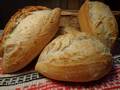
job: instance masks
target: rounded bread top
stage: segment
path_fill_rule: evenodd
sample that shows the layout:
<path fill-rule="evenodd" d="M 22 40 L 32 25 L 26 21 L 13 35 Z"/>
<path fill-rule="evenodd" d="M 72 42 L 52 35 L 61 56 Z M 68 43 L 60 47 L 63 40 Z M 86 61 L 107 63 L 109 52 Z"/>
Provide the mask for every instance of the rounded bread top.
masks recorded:
<path fill-rule="evenodd" d="M 89 4 L 89 14 L 90 20 L 92 24 L 91 23 L 92 27 L 92 31 L 95 35 L 97 37 L 106 45 L 109 47 L 113 47 L 112 46 L 116 39 L 118 34 L 118 26 L 115 18 L 112 12 L 109 7 L 110 6 L 108 6 L 101 2 L 95 1 L 90 1 Z"/>
<path fill-rule="evenodd" d="M 111 56 L 109 48 L 108 48 L 104 45 L 98 40 L 94 37 L 92 37 L 86 34 L 86 33 L 76 32 L 78 33 L 70 34 L 71 33 L 62 35 L 59 36 L 55 39 L 49 44 L 47 45 L 41 54 L 39 58 L 39 62 L 48 62 L 59 65 L 66 64 L 64 65 L 74 64 L 70 62 L 78 62 L 75 64 L 79 63 L 78 64 L 80 63 L 82 64 L 86 63 L 99 62 L 101 61 L 96 60 L 98 59 L 91 61 L 93 60 L 89 61 L 88 57 L 91 58 L 92 58 L 93 55 L 95 57 L 96 55 L 105 56 Z"/>

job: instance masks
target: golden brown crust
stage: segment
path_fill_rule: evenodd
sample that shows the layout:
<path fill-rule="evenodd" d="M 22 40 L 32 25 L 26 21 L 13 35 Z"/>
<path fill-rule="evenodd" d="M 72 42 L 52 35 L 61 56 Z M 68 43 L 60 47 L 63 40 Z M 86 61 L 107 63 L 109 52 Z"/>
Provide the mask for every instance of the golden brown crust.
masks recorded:
<path fill-rule="evenodd" d="M 2 66 L 4 74 L 5 73 L 11 73 L 19 70 L 24 67 L 34 59 L 41 51 L 46 45 L 54 36 L 58 29 L 60 16 L 60 12 L 61 12 L 59 8 L 56 8 L 52 10 L 50 10 L 44 11 L 47 13 L 41 12 L 36 12 L 33 14 L 32 15 L 28 12 L 34 11 L 45 10 L 48 8 L 39 6 L 35 7 L 34 6 L 32 7 L 28 7 L 22 10 L 21 11 L 23 12 L 18 11 L 18 13 L 13 16 L 11 20 L 8 22 L 7 29 L 8 31 L 5 31 L 5 34 L 13 30 L 9 30 L 8 29 L 14 29 L 10 27 L 15 25 L 13 23 L 17 23 L 16 19 L 20 19 L 19 21 L 21 21 L 21 13 L 22 13 L 22 17 L 27 16 L 29 16 L 23 19 L 21 23 L 18 23 L 18 25 L 15 29 L 17 29 L 14 31 L 8 39 L 4 39 L 4 43 L 3 41 L 4 47 L 4 53 L 3 58 L 4 60 Z M 38 17 L 34 18 L 32 17 L 36 15 Z M 26 24 L 22 24 L 25 22 L 27 22 Z M 16 32 L 19 31 L 22 30 L 21 32 Z M 44 13 L 43 14 L 43 15 L 40 14 Z M 19 26 L 23 25 L 22 26 L 22 27 Z M 13 22 L 12 22 L 11 21 L 13 20 Z M 33 32 L 34 29 L 34 34 Z M 7 36 L 10 34 L 6 35 Z M 30 14 L 30 16 L 28 15 Z M 25 19 L 27 18 L 27 20 Z M 34 23 L 34 27 L 33 25 Z M 31 19 L 28 19 L 29 18 Z M 36 19 L 37 18 L 39 19 Z M 36 21 L 38 22 L 35 22 Z M 31 22 L 33 23 L 30 23 Z"/>
<path fill-rule="evenodd" d="M 92 37 L 84 33 L 82 33 L 78 31 L 77 31 L 73 33 L 69 33 L 62 35 L 59 36 L 47 45 L 42 52 L 40 56 L 36 65 L 35 70 L 49 78 L 51 78 L 57 80 L 75 82 L 85 82 L 97 80 L 101 78 L 107 74 L 111 70 L 112 64 L 112 56 L 111 56 L 109 48 L 105 47 L 101 42 L 94 37 Z"/>
<path fill-rule="evenodd" d="M 84 64 L 86 63 L 82 64 L 78 63 L 76 64 L 72 62 L 70 63 L 73 65 L 58 65 L 56 64 L 60 62 L 55 62 L 55 64 L 53 64 L 49 62 L 45 62 L 45 63 L 43 62 L 39 63 L 36 67 L 37 69 L 36 70 L 47 77 L 53 79 L 62 81 L 77 82 L 86 82 L 98 80 L 105 76 L 105 75 L 109 73 L 112 67 L 111 68 L 112 64 L 110 60 L 112 58 L 108 56 L 109 57 L 104 56 L 106 57 L 100 57 L 98 56 L 94 59 L 103 60 L 108 60 L 107 62 L 103 61 L 98 62 L 94 63 L 86 64 L 88 63 Z M 60 60 L 55 60 L 58 61 Z"/>
<path fill-rule="evenodd" d="M 118 28 L 117 23 L 115 19 L 114 15 L 112 15 L 112 13 L 108 6 L 102 3 L 97 1 L 92 1 L 94 2 L 90 1 L 89 3 L 89 0 L 86 0 L 85 2 L 80 9 L 79 12 L 78 16 L 81 29 L 81 31 L 88 33 L 91 35 L 93 35 L 97 37 L 100 41 L 110 48 L 112 48 L 112 47 L 114 44 L 118 35 Z"/>
<path fill-rule="evenodd" d="M 94 34 L 90 31 L 92 31 L 91 28 L 92 30 L 91 24 L 89 18 L 89 9 L 88 0 L 85 1 L 85 2 L 81 7 L 79 11 L 78 17 L 80 25 L 81 30 L 93 35 Z"/>
<path fill-rule="evenodd" d="M 49 8 L 42 6 L 27 6 L 22 9 L 20 9 L 12 16 L 11 17 L 7 24 L 6 25 L 3 31 L 3 33 L 0 40 L 0 56 L 3 56 L 3 49 L 2 45 L 4 41 L 7 37 L 14 29 L 17 25 L 16 22 L 17 22 L 19 18 L 24 19 L 28 14 L 29 16 L 30 12 L 37 10 L 45 10 Z"/>
<path fill-rule="evenodd" d="M 13 31 L 16 26 L 16 23 L 19 18 L 24 19 L 28 14 L 29 16 L 30 12 L 38 10 L 45 10 L 49 8 L 42 6 L 27 6 L 22 9 L 19 9 L 11 18 L 6 25 L 3 32 L 2 39 L 5 39 L 7 35 Z"/>

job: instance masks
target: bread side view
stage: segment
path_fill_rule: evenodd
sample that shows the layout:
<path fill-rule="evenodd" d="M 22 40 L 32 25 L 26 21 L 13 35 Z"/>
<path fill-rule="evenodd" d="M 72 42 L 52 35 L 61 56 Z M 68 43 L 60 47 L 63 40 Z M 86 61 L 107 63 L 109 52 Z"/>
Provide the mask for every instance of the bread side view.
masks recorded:
<path fill-rule="evenodd" d="M 80 25 L 81 29 L 81 31 L 88 33 L 88 34 L 96 36 L 97 38 L 107 46 L 111 49 L 114 44 L 118 35 L 118 26 L 115 18 L 113 14 L 112 13 L 112 12 L 108 6 L 101 2 L 96 1 L 92 1 L 86 0 L 85 2 L 80 9 L 78 15 Z"/>
<path fill-rule="evenodd" d="M 35 67 L 35 70 L 40 73 L 49 78 L 62 81 L 77 82 L 85 82 L 97 80 L 101 78 L 107 74 L 111 70 L 112 64 L 112 57 L 110 53 L 110 49 L 108 48 L 102 43 L 94 37 L 90 36 L 87 34 L 82 32 L 76 31 L 73 34 L 69 33 L 62 35 L 60 35 L 52 41 L 45 47 L 40 55 L 37 63 Z"/>
<path fill-rule="evenodd" d="M 48 43 L 54 36 L 58 29 L 60 16 L 60 12 L 61 12 L 59 8 L 56 8 L 52 10 L 45 7 L 39 6 L 30 6 L 32 7 L 27 7 L 20 10 L 14 15 L 12 16 L 10 20 L 6 26 L 4 30 L 4 33 L 2 38 L 3 48 L 3 61 L 2 66 L 4 74 L 5 73 L 11 73 L 17 71 L 21 69 L 31 62 L 41 51 Z"/>

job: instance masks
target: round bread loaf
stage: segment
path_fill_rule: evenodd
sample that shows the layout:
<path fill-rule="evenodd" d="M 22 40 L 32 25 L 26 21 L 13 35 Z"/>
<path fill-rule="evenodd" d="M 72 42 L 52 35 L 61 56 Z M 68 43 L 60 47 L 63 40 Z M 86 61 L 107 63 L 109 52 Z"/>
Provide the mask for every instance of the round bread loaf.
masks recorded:
<path fill-rule="evenodd" d="M 43 50 L 41 54 L 35 67 L 35 70 L 40 73 L 49 78 L 62 81 L 79 82 L 85 82 L 97 80 L 101 78 L 107 74 L 111 69 L 112 65 L 112 57 L 110 53 L 110 49 L 108 48 L 102 43 L 94 37 L 87 35 L 87 34 L 75 31 L 73 34 L 71 33 L 64 34 L 59 36 L 49 43 Z"/>
<path fill-rule="evenodd" d="M 27 7 L 20 10 L 14 15 L 13 15 L 8 23 L 5 28 L 4 31 L 2 39 L 2 45 L 4 53 L 3 54 L 3 61 L 2 66 L 4 74 L 5 73 L 9 73 L 17 71 L 21 69 L 31 62 L 41 51 L 48 43 L 54 36 L 58 29 L 59 25 L 60 13 L 60 9 L 58 8 L 51 10 L 45 7 L 39 6 L 29 6 L 31 7 Z"/>
<path fill-rule="evenodd" d="M 94 35 L 96 37 L 107 46 L 111 49 L 114 44 L 118 35 L 118 26 L 116 20 L 109 7 L 103 3 L 101 2 L 96 1 L 92 1 L 86 0 L 85 2 L 80 9 L 78 15 L 81 31 L 85 32 L 91 35 Z"/>

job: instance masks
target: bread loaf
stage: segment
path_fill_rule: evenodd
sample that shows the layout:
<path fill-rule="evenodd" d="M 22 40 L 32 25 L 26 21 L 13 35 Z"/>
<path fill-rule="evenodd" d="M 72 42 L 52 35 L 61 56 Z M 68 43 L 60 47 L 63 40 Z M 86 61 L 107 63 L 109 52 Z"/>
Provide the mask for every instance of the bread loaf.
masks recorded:
<path fill-rule="evenodd" d="M 20 10 L 14 15 L 12 17 L 6 26 L 4 30 L 4 32 L 2 40 L 4 53 L 3 56 L 3 61 L 2 66 L 4 74 L 5 73 L 11 73 L 17 71 L 21 69 L 31 62 L 41 51 L 48 43 L 54 36 L 58 29 L 60 16 L 60 9 L 58 8 L 56 8 L 52 10 L 45 7 L 39 6 L 29 6 L 31 7 L 27 7 Z"/>
<path fill-rule="evenodd" d="M 80 32 L 76 30 L 74 33 L 68 33 L 61 35 L 60 35 L 52 41 L 45 47 L 40 55 L 37 63 L 35 67 L 35 70 L 40 73 L 49 78 L 62 81 L 77 82 L 85 82 L 97 80 L 101 78 L 107 74 L 111 69 L 112 65 L 112 57 L 110 53 L 110 49 L 108 48 L 102 43 L 94 37 L 88 35 L 84 33 Z M 68 29 L 71 27 L 67 28 Z"/>
<path fill-rule="evenodd" d="M 91 35 L 94 35 L 96 37 L 103 43 L 110 48 L 114 45 L 115 42 L 118 35 L 118 26 L 116 20 L 109 7 L 103 3 L 101 2 L 96 1 L 92 1 L 86 0 L 85 2 L 80 9 L 78 15 L 80 25 L 81 29 L 81 31 L 85 32 Z"/>

